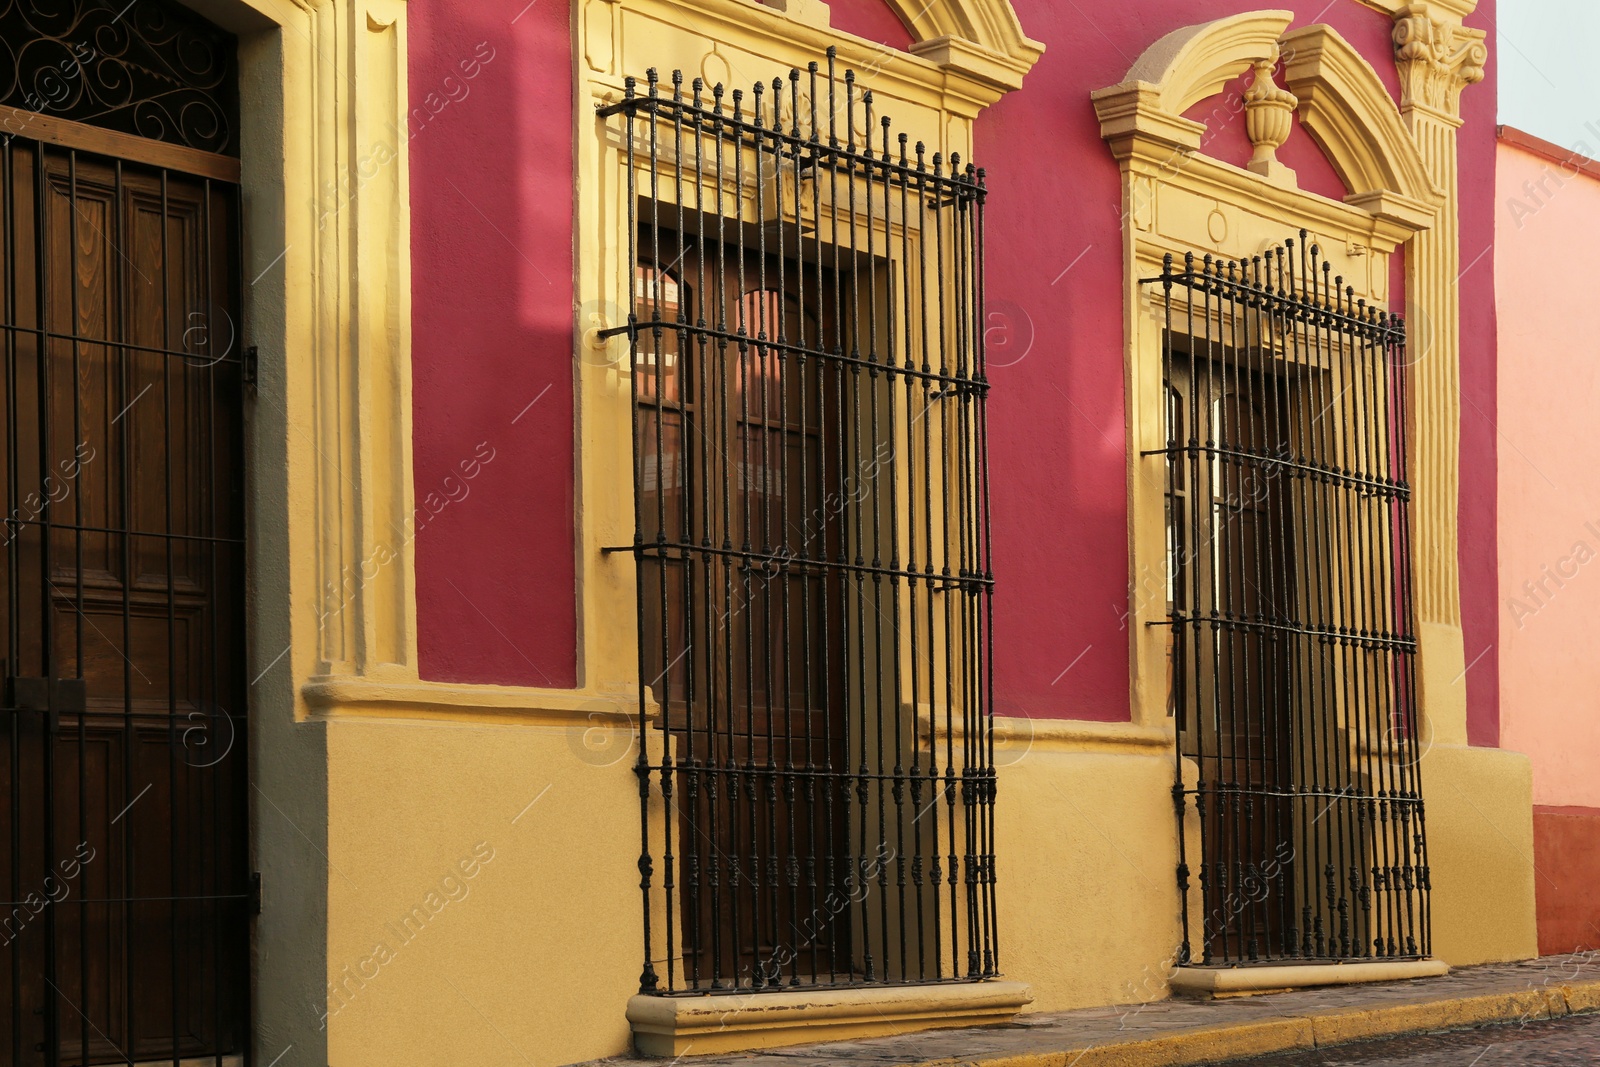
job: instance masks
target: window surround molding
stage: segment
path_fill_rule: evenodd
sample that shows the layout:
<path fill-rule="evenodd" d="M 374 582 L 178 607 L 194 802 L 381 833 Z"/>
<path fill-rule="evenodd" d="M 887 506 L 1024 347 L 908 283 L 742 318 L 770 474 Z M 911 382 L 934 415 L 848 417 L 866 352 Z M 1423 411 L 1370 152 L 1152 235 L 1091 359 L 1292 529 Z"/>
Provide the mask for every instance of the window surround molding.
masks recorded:
<path fill-rule="evenodd" d="M 632 557 L 605 549 L 632 544 L 632 498 L 618 489 L 632 484 L 631 397 L 626 368 L 627 337 L 603 334 L 627 322 L 629 307 L 624 160 L 617 131 L 595 116 L 596 109 L 621 100 L 625 76 L 641 78 L 650 67 L 740 89 L 822 59 L 828 47 L 838 48 L 838 67 L 857 71 L 859 88 L 873 91 L 877 113 L 894 119 L 895 129 L 927 143 L 928 151 L 971 157 L 973 119 L 985 108 L 1019 85 L 1044 48 L 1024 35 L 1008 0 L 958 0 L 931 6 L 915 18 L 920 3 L 887 0 L 921 38 L 908 54 L 830 28 L 822 0 L 782 0 L 784 9 L 747 0 L 586 0 L 576 9 L 578 88 L 576 96 L 576 266 L 577 554 L 579 629 L 579 687 L 577 694 L 631 717 L 637 704 L 636 635 L 616 620 L 635 615 Z"/>
<path fill-rule="evenodd" d="M 621 100 L 626 77 L 682 69 L 685 76 L 744 90 L 824 59 L 828 47 L 836 48 L 838 68 L 857 72 L 857 87 L 874 93 L 876 114 L 892 118 L 895 130 L 926 143 L 928 151 L 971 158 L 973 119 L 1007 92 L 1018 88 L 1044 48 L 1024 35 L 1009 0 L 954 0 L 925 6 L 918 0 L 885 0 L 910 30 L 915 42 L 907 53 L 833 29 L 823 0 L 585 0 L 576 7 L 576 271 L 577 549 L 580 688 L 575 696 L 601 700 L 637 716 L 636 580 L 631 552 L 605 551 L 633 544 L 632 388 L 627 373 L 629 340 L 606 332 L 626 324 L 632 301 L 627 224 L 627 163 L 618 121 L 597 118 L 595 110 Z M 819 1024 L 837 1039 L 903 1031 L 909 1027 L 973 1025 L 1012 1018 L 1031 998 L 1023 982 L 990 982 L 939 987 L 910 987 L 887 997 L 873 988 L 809 992 L 792 1005 L 768 992 L 737 997 L 714 1013 L 715 1043 L 707 1040 L 707 1007 L 696 998 L 635 996 L 627 1009 L 639 1046 L 661 1056 L 812 1041 Z M 634 744 L 632 718 L 606 725 L 624 746 Z"/>
<path fill-rule="evenodd" d="M 250 855 L 265 884 L 296 887 L 263 909 L 252 930 L 254 1050 L 266 1059 L 290 1043 L 314 1061 L 328 1062 L 344 1033 L 308 1010 L 333 976 L 328 952 L 341 902 L 303 857 L 336 852 L 338 827 L 330 818 L 330 742 L 305 678 L 416 679 L 415 607 L 410 541 L 412 531 L 409 184 L 405 131 L 408 111 L 406 0 L 181 0 L 187 6 L 238 37 L 240 97 L 239 138 L 244 291 L 241 342 L 258 349 L 255 394 L 245 405 L 247 622 L 252 804 Z"/>
<path fill-rule="evenodd" d="M 1371 65 L 1330 26 L 1312 25 L 1290 31 L 1291 11 L 1273 10 L 1245 13 L 1178 30 L 1155 42 L 1135 63 L 1123 82 L 1092 93 L 1102 133 L 1121 168 L 1125 275 L 1125 378 L 1129 464 L 1132 728 L 1169 730 L 1165 578 L 1167 562 L 1164 462 L 1165 432 L 1158 295 L 1139 281 L 1158 274 L 1163 255 L 1193 252 L 1235 259 L 1257 255 L 1303 228 L 1360 299 L 1387 305 L 1391 255 L 1407 256 L 1407 319 L 1425 322 L 1444 299 L 1438 277 L 1417 271 L 1417 245 L 1454 206 Z M 1249 69 L 1258 79 L 1244 93 L 1242 116 L 1257 152 L 1248 170 L 1207 156 L 1200 149 L 1207 128 L 1182 113 L 1219 93 Z M 1289 130 L 1263 113 L 1292 108 L 1350 193 L 1341 202 L 1302 190 L 1273 154 Z M 1426 689 L 1422 705 L 1425 735 L 1434 738 L 1464 732 L 1464 708 L 1442 703 Z M 1412 412 L 1413 437 L 1430 432 L 1427 421 Z M 1279 59 L 1285 64 L 1282 87 L 1270 80 Z M 1413 481 L 1426 481 L 1426 470 L 1412 472 Z"/>

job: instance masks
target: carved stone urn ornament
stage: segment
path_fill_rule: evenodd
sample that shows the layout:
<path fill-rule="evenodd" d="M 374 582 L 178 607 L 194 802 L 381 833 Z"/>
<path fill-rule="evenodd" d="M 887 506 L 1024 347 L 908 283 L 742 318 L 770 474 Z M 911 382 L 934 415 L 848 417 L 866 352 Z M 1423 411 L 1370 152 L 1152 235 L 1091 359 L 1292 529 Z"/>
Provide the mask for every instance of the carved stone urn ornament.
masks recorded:
<path fill-rule="evenodd" d="M 1295 172 L 1277 159 L 1276 151 L 1288 139 L 1293 127 L 1293 115 L 1299 101 L 1294 94 L 1276 84 L 1272 76 L 1277 57 L 1276 52 L 1271 56 L 1258 60 L 1252 65 L 1253 75 L 1252 83 L 1243 95 L 1246 113 L 1246 132 L 1255 149 L 1246 167 L 1276 184 L 1292 187 L 1297 185 Z"/>

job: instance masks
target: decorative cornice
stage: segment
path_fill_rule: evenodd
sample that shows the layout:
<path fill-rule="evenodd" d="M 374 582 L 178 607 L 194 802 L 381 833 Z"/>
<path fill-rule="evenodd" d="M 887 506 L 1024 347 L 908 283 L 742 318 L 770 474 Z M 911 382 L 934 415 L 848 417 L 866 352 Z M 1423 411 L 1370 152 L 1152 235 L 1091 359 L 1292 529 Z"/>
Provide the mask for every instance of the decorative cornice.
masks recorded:
<path fill-rule="evenodd" d="M 1473 13 L 1477 6 L 1479 0 L 1432 0 L 1433 6 L 1459 20 Z M 1407 7 L 1412 6 L 1413 0 L 1357 0 L 1363 5 L 1392 17 L 1398 17 Z"/>
<path fill-rule="evenodd" d="M 1178 117 L 1199 102 L 1221 93 L 1228 83 L 1259 59 L 1277 56 L 1277 41 L 1294 17 L 1288 10 L 1266 10 L 1244 13 L 1174 30 L 1146 48 L 1121 82 L 1090 94 L 1097 103 L 1145 87 L 1154 91 L 1149 104 Z"/>
<path fill-rule="evenodd" d="M 1450 121 L 1459 121 L 1459 98 L 1463 87 L 1483 80 L 1488 53 L 1483 30 L 1463 26 L 1452 14 L 1433 3 L 1416 3 L 1404 7 L 1395 17 L 1393 39 L 1402 92 L 1401 109 L 1425 108 Z"/>
<path fill-rule="evenodd" d="M 1022 81 L 1043 53 L 1045 45 L 1026 36 L 1009 0 L 945 0 L 936 4 L 917 0 L 887 0 L 887 4 L 914 37 L 909 51 L 1000 94 L 1020 88 Z M 824 0 L 753 0 L 757 5 L 779 11 L 798 22 L 824 30 L 830 28 L 830 11 Z"/>

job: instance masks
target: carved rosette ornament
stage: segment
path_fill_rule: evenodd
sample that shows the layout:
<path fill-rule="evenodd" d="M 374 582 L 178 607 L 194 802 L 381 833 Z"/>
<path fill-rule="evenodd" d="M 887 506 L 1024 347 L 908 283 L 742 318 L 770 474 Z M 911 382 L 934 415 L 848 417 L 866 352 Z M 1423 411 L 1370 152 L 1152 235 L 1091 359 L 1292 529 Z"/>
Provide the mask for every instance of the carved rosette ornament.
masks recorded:
<path fill-rule="evenodd" d="M 1423 5 L 1417 5 L 1396 19 L 1393 32 L 1396 60 L 1402 87 L 1402 107 L 1423 106 L 1453 118 L 1459 117 L 1459 99 L 1462 89 L 1483 79 L 1487 53 L 1484 31 L 1465 27 L 1458 21 L 1438 18 Z"/>
<path fill-rule="evenodd" d="M 1298 104 L 1298 97 L 1274 82 L 1273 71 L 1277 57 L 1273 56 L 1256 61 L 1252 66 L 1253 76 L 1252 83 L 1243 95 L 1246 117 L 1246 130 L 1254 150 L 1247 169 L 1277 183 L 1292 186 L 1296 184 L 1294 171 L 1277 160 L 1276 151 L 1290 136 L 1293 126 L 1293 114 Z"/>

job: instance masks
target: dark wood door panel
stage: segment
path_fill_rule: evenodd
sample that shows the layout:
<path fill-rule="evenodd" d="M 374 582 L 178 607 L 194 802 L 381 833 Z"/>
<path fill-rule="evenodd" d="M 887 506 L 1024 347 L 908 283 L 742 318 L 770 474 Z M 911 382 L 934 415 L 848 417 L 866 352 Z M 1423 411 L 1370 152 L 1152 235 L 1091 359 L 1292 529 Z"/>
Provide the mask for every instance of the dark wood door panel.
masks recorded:
<path fill-rule="evenodd" d="M 127 1062 L 240 1051 L 245 1017 L 248 901 L 245 824 L 242 424 L 238 340 L 237 189 L 132 163 L 12 141 L 3 189 L 12 223 L 0 260 L 5 356 L 0 375 L 0 452 L 7 474 L 8 515 L 0 588 L 6 677 L 78 680 L 49 708 L 0 711 L 0 835 L 0 951 L 0 1061 L 31 1065 Z"/>

